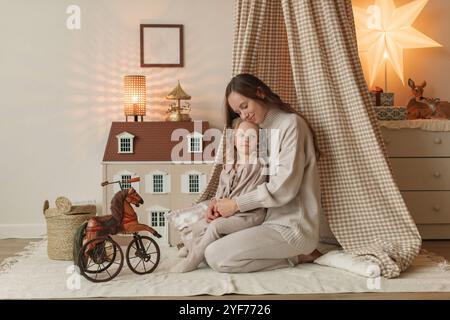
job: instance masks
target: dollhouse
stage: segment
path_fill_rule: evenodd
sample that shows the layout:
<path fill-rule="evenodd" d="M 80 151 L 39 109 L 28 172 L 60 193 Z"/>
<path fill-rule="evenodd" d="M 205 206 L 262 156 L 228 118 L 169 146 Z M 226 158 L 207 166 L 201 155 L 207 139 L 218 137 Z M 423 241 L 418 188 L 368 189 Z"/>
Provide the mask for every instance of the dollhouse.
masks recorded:
<path fill-rule="evenodd" d="M 208 176 L 212 169 L 214 160 L 214 151 L 208 153 L 214 142 L 205 141 L 204 136 L 209 127 L 208 121 L 194 121 L 166 122 L 113 122 L 109 134 L 102 163 L 103 171 L 103 180 L 114 181 L 121 181 L 140 176 L 140 181 L 130 185 L 140 194 L 144 201 L 144 205 L 135 209 L 140 221 L 156 229 L 162 236 L 158 241 L 160 246 L 174 245 L 180 240 L 176 230 L 169 227 L 164 215 L 173 210 L 190 206 L 207 185 Z M 115 184 L 114 188 L 104 188 L 103 193 L 103 214 L 109 214 L 110 202 L 113 196 L 120 189 L 119 185 Z"/>

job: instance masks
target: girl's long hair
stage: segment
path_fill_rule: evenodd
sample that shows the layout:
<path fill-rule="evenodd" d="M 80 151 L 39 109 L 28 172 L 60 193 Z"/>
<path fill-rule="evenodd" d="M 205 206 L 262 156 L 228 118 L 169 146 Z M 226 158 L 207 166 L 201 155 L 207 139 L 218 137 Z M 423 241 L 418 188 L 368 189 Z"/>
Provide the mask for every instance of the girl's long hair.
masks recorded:
<path fill-rule="evenodd" d="M 225 121 L 225 128 L 232 128 L 234 119 L 239 118 L 239 115 L 230 107 L 228 100 L 229 95 L 233 92 L 238 93 L 248 98 L 261 101 L 266 105 L 272 105 L 288 113 L 294 113 L 301 117 L 305 121 L 312 133 L 317 160 L 321 157 L 321 153 L 318 146 L 316 135 L 310 124 L 300 112 L 292 108 L 290 104 L 285 102 L 275 93 L 265 83 L 255 76 L 247 73 L 235 75 L 228 84 L 225 91 L 224 105 Z M 258 88 L 264 95 L 264 98 L 259 97 L 257 93 Z"/>

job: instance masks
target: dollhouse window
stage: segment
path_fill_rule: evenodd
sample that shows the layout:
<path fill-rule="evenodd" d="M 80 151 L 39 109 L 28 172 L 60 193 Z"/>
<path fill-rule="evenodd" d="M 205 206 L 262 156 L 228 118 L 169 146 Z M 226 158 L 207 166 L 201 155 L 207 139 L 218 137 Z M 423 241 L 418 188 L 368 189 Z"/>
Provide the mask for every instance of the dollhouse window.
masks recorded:
<path fill-rule="evenodd" d="M 183 174 L 181 177 L 181 188 L 182 193 L 186 193 L 189 194 L 194 193 L 198 193 L 202 192 L 206 185 L 206 176 L 204 173 L 197 171 L 193 170 Z"/>
<path fill-rule="evenodd" d="M 146 175 L 145 177 L 146 193 L 157 194 L 165 194 L 170 193 L 171 178 L 169 173 L 159 170 L 155 170 Z"/>
<path fill-rule="evenodd" d="M 200 138 L 191 138 L 190 141 L 190 152 L 194 153 L 195 152 L 201 152 L 201 150 L 200 146 L 201 142 Z"/>
<path fill-rule="evenodd" d="M 159 212 L 159 226 L 163 227 L 164 225 L 165 227 L 165 212 Z"/>
<path fill-rule="evenodd" d="M 158 212 L 152 211 L 151 214 L 151 226 L 153 227 L 157 227 L 158 225 Z"/>
<path fill-rule="evenodd" d="M 163 191 L 163 175 L 159 174 L 154 174 L 153 177 L 153 192 L 156 193 L 162 193 Z"/>
<path fill-rule="evenodd" d="M 166 214 L 170 213 L 171 209 L 157 205 L 153 205 L 153 206 L 146 208 L 147 218 L 147 224 L 156 230 L 162 237 L 157 241 L 159 245 L 169 245 L 169 231 L 168 227 L 169 225 L 169 221 L 166 221 Z"/>
<path fill-rule="evenodd" d="M 199 176 L 196 174 L 190 174 L 189 177 L 189 193 L 198 193 L 199 191 Z"/>
<path fill-rule="evenodd" d="M 129 153 L 131 150 L 131 139 L 129 138 L 121 138 L 120 141 L 120 151 L 123 153 Z"/>
<path fill-rule="evenodd" d="M 134 135 L 131 134 L 127 132 L 124 132 L 116 136 L 118 140 L 118 153 L 133 153 L 133 149 Z"/>
<path fill-rule="evenodd" d="M 122 170 L 120 171 L 115 173 L 112 178 L 112 181 L 120 181 L 122 186 L 122 189 L 130 188 L 131 187 L 135 189 L 138 194 L 140 191 L 140 182 L 124 183 L 127 180 L 139 177 L 136 173 L 131 171 L 126 170 Z M 115 183 L 113 188 L 114 192 L 115 193 L 121 190 L 119 184 Z"/>
<path fill-rule="evenodd" d="M 154 227 L 164 227 L 165 225 L 165 212 L 163 211 L 152 211 L 151 214 L 151 226 Z"/>
<path fill-rule="evenodd" d="M 188 135 L 188 152 L 191 153 L 202 153 L 202 143 L 203 137 L 200 133 L 196 132 L 195 132 L 192 134 Z"/>
<path fill-rule="evenodd" d="M 124 182 L 129 180 L 131 179 L 131 175 L 122 175 L 121 177 L 121 181 L 122 189 L 127 189 L 133 187 L 130 185 L 132 184 L 128 182 Z"/>

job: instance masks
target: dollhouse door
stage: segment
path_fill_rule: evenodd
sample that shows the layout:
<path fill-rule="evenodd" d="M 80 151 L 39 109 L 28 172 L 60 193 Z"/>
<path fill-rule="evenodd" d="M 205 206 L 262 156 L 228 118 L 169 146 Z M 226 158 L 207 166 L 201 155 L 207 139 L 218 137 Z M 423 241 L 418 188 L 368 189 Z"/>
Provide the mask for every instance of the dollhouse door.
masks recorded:
<path fill-rule="evenodd" d="M 166 208 L 158 207 L 160 206 L 156 206 L 148 209 L 148 225 L 157 231 L 162 237 L 160 238 L 152 237 L 155 239 L 159 246 L 168 246 L 169 242 L 168 225 L 166 219 L 166 215 L 170 210 Z"/>

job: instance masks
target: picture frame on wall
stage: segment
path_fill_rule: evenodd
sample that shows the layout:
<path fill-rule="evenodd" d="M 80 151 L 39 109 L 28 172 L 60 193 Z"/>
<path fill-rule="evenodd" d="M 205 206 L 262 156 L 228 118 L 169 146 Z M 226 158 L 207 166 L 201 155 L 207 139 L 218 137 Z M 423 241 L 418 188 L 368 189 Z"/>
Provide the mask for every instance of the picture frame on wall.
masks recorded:
<path fill-rule="evenodd" d="M 140 51 L 141 67 L 184 67 L 183 46 L 183 25 L 177 24 L 140 24 Z"/>

